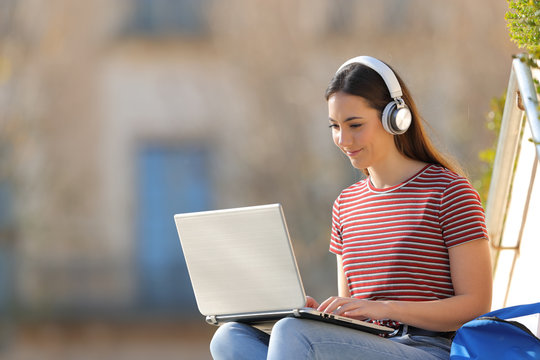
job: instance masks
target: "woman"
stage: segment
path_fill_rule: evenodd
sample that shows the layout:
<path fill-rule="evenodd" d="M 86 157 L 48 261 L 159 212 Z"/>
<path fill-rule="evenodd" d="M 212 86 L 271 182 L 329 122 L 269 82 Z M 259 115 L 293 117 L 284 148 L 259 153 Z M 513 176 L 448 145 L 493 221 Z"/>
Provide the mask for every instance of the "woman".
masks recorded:
<path fill-rule="evenodd" d="M 425 134 L 418 112 L 407 88 L 388 66 L 375 58 L 363 56 L 351 59 L 339 68 L 326 91 L 333 141 L 350 160 L 352 165 L 366 174 L 367 178 L 345 189 L 334 202 L 330 251 L 337 256 L 339 294 L 319 303 L 309 297 L 307 306 L 326 312 L 369 321 L 396 328 L 394 336 L 385 338 L 338 326 L 287 317 L 277 322 L 270 336 L 247 325 L 231 323 L 219 328 L 211 342 L 211 353 L 217 359 L 448 359 L 452 333 L 464 323 L 490 310 L 492 285 L 490 257 L 483 211 L 478 195 L 456 166 L 435 149 Z"/>

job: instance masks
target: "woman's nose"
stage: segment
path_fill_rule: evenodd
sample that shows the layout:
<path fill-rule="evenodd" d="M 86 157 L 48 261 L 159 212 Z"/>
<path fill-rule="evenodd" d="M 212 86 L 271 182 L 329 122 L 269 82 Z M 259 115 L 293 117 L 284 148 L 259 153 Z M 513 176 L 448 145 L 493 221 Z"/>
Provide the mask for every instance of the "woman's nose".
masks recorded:
<path fill-rule="evenodd" d="M 342 130 L 341 129 L 337 135 L 337 139 L 336 140 L 338 145 L 343 146 L 349 145 L 351 143 L 352 139 L 351 134 L 350 136 L 349 132 Z"/>

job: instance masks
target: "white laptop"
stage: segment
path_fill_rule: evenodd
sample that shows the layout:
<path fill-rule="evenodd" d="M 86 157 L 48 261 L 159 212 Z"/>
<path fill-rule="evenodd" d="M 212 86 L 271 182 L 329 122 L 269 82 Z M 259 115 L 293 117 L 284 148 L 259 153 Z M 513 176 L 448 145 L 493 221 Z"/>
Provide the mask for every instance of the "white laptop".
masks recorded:
<path fill-rule="evenodd" d="M 269 332 L 273 323 L 280 318 L 291 316 L 325 321 L 377 334 L 391 334 L 395 329 L 345 317 L 324 313 L 305 307 L 306 297 L 297 265 L 281 205 L 266 205 L 222 210 L 177 214 L 174 217 L 199 310 L 209 324 L 218 325 L 232 320 L 251 324 Z"/>

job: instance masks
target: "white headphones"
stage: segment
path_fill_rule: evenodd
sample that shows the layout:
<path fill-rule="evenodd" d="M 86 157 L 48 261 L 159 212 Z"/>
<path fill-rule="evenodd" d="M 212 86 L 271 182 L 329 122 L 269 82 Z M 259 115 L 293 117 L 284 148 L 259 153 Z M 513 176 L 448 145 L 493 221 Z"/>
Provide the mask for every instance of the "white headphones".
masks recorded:
<path fill-rule="evenodd" d="M 402 91 L 399 83 L 393 71 L 383 62 L 375 58 L 368 56 L 358 56 L 348 60 L 340 66 L 336 73 L 338 73 L 346 66 L 353 63 L 358 63 L 366 66 L 377 72 L 383 79 L 389 91 L 393 101 L 386 105 L 382 113 L 382 124 L 385 130 L 390 134 L 397 135 L 405 133 L 411 124 L 412 116 L 409 109 L 402 98 Z"/>

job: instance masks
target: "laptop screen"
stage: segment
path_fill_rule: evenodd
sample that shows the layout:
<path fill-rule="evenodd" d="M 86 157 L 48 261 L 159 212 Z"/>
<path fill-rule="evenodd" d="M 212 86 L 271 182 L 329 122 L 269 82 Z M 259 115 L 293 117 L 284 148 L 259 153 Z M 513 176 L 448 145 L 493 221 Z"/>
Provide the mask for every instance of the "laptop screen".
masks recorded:
<path fill-rule="evenodd" d="M 288 232 L 281 204 L 259 206 L 192 213 L 178 214 L 174 217 L 199 310 L 204 315 L 221 315 L 300 308 L 305 305 L 305 295 Z"/>

